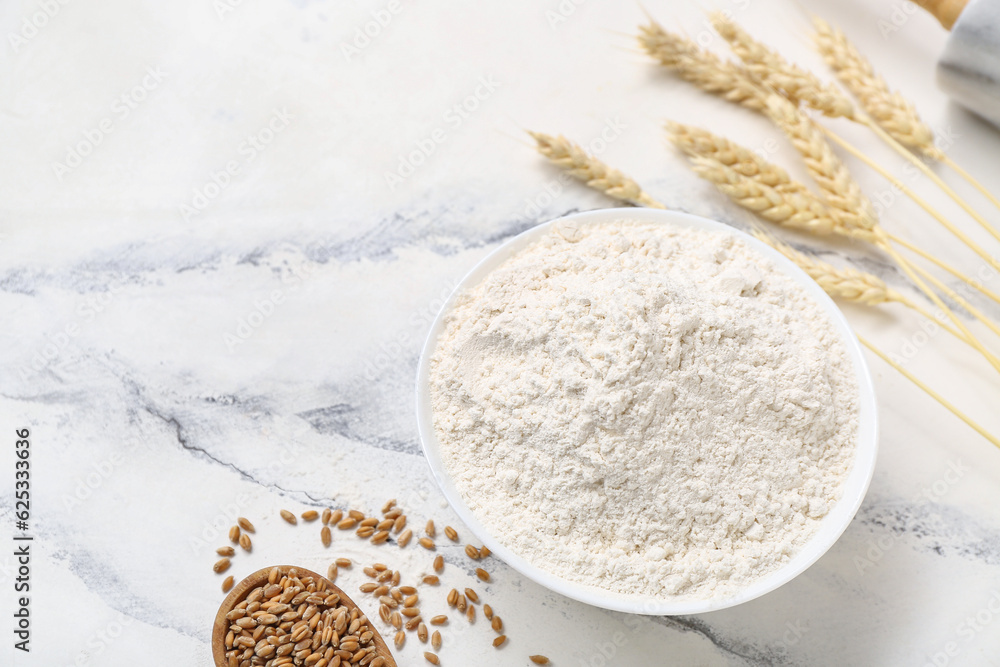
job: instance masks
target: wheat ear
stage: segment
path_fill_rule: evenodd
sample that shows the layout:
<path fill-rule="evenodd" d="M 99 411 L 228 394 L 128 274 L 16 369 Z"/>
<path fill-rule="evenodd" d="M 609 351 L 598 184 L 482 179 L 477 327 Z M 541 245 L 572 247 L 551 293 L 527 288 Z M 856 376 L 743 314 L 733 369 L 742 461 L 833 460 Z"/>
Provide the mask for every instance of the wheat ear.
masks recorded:
<path fill-rule="evenodd" d="M 554 164 L 566 170 L 572 176 L 584 182 L 587 186 L 604 193 L 613 198 L 635 205 L 661 209 L 666 207 L 643 191 L 637 182 L 588 154 L 579 146 L 561 136 L 556 137 L 538 132 L 528 132 L 537 141 L 537 150 Z"/>
<path fill-rule="evenodd" d="M 737 204 L 778 225 L 819 235 L 838 234 L 873 242 L 877 239 L 872 233 L 847 227 L 828 214 L 828 208 L 817 198 L 809 192 L 782 192 L 742 174 L 714 158 L 702 156 L 693 156 L 688 158 L 695 173 L 713 184 Z"/>
<path fill-rule="evenodd" d="M 667 31 L 654 20 L 648 26 L 640 26 L 639 42 L 645 51 L 663 66 L 676 72 L 681 78 L 695 85 L 702 90 L 756 111 L 763 111 L 765 94 L 753 77 L 743 67 L 721 59 L 714 54 L 697 46 L 694 42 L 682 36 Z"/>
<path fill-rule="evenodd" d="M 754 230 L 754 236 L 772 247 L 798 266 L 823 288 L 831 297 L 838 298 L 871 306 L 894 302 L 910 306 L 915 305 L 901 293 L 891 288 L 877 276 L 848 267 L 838 268 L 815 257 L 807 255 L 759 230 Z"/>
<path fill-rule="evenodd" d="M 905 157 L 955 201 L 996 239 L 1000 241 L 1000 232 L 989 223 L 935 173 L 902 146 L 908 146 L 935 160 L 941 161 L 956 172 L 1000 209 L 1000 201 L 966 171 L 962 169 L 935 146 L 933 132 L 920 118 L 911 104 L 898 93 L 891 91 L 883 79 L 876 74 L 871 64 L 842 33 L 817 17 L 814 21 L 816 29 L 816 43 L 820 52 L 841 81 L 857 98 L 868 115 L 854 119 L 869 126 L 895 150 Z"/>
<path fill-rule="evenodd" d="M 767 114 L 788 137 L 801 155 L 809 172 L 821 190 L 824 199 L 831 209 L 831 215 L 846 227 L 871 232 L 879 225 L 870 201 L 864 195 L 846 167 L 833 152 L 826 140 L 821 129 L 792 103 L 779 95 L 770 95 L 767 101 Z"/>
<path fill-rule="evenodd" d="M 866 112 L 891 136 L 902 144 L 911 147 L 937 161 L 945 156 L 934 144 L 934 133 L 921 119 L 911 104 L 898 93 L 890 90 L 884 79 L 875 72 L 871 64 L 841 32 L 820 18 L 815 18 L 815 42 L 821 55 L 847 89 L 852 93 Z"/>
<path fill-rule="evenodd" d="M 1000 440 L 991 434 L 932 389 L 860 335 L 857 335 L 859 341 L 871 351 L 913 383 L 919 388 L 963 421 L 974 430 L 1000 449 Z"/>
<path fill-rule="evenodd" d="M 853 118 L 855 114 L 854 104 L 833 85 L 821 82 L 815 75 L 789 62 L 779 54 L 752 37 L 723 12 L 711 12 L 710 17 L 713 27 L 729 44 L 734 53 L 743 61 L 749 71 L 768 87 L 783 94 L 786 98 L 797 104 L 802 103 L 828 116 Z"/>
<path fill-rule="evenodd" d="M 690 157 L 711 157 L 732 168 L 739 173 L 780 192 L 802 192 L 807 190 L 803 185 L 792 180 L 786 170 L 764 159 L 751 150 L 701 128 L 669 121 L 665 125 L 668 135 L 673 143 L 685 154 Z"/>

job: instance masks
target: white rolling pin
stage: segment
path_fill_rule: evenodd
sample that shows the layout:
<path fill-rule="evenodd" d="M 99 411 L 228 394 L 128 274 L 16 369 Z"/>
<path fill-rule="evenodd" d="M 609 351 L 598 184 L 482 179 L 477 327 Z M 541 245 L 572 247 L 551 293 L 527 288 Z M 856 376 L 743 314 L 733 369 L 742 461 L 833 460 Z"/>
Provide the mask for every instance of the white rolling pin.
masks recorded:
<path fill-rule="evenodd" d="M 956 101 L 1000 127 L 1000 3 L 995 0 L 916 0 L 919 4 L 937 18 L 945 28 L 951 30 L 943 55 L 939 61 L 937 74 L 940 87 Z"/>

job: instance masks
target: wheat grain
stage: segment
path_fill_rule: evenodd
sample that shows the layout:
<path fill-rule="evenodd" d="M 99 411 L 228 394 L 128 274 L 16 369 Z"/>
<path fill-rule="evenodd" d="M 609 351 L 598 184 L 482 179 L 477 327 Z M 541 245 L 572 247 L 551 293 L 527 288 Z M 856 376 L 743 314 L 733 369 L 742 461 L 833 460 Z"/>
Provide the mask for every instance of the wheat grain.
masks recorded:
<path fill-rule="evenodd" d="M 730 45 L 733 51 L 744 63 L 751 74 L 772 89 L 778 91 L 795 104 L 803 103 L 827 116 L 855 118 L 854 104 L 833 85 L 823 83 L 813 74 L 791 63 L 770 48 L 754 39 L 723 12 L 713 12 L 710 16 L 713 27 Z"/>
<path fill-rule="evenodd" d="M 328 581 L 311 575 L 303 576 L 292 567 L 286 573 L 269 574 L 267 585 L 254 589 L 228 613 L 229 631 L 224 641 L 226 665 L 272 665 L 309 666 L 326 664 L 332 658 L 331 664 L 356 666 L 385 667 L 385 659 L 378 655 L 378 647 L 367 617 L 356 608 L 349 610 L 339 595 L 330 591 Z"/>
<path fill-rule="evenodd" d="M 255 528 L 249 520 L 244 517 L 238 517 L 238 525 L 245 531 L 249 533 L 255 533 Z"/>
<path fill-rule="evenodd" d="M 226 557 L 231 557 L 235 555 L 235 550 L 231 547 L 225 546 L 217 549 L 216 552 L 218 555 Z"/>
<path fill-rule="evenodd" d="M 536 132 L 528 132 L 536 141 L 537 150 L 554 164 L 566 170 L 573 177 L 584 182 L 587 186 L 604 193 L 613 198 L 639 206 L 662 209 L 665 207 L 643 191 L 637 182 L 586 153 L 581 147 L 561 136 L 557 137 Z"/>
<path fill-rule="evenodd" d="M 301 514 L 301 518 L 305 521 L 310 522 L 317 520 L 320 516 L 319 512 L 315 510 L 307 510 Z"/>
<path fill-rule="evenodd" d="M 297 519 L 294 514 L 287 510 L 280 510 L 280 515 L 284 520 L 290 524 L 295 525 L 297 524 Z"/>
<path fill-rule="evenodd" d="M 862 108 L 893 138 L 905 145 L 915 149 L 936 160 L 944 159 L 944 155 L 934 144 L 934 133 L 920 118 L 913 106 L 897 92 L 893 92 L 882 77 L 877 74 L 871 64 L 847 38 L 843 32 L 818 17 L 814 19 L 816 45 L 820 53 L 839 79 L 858 100 Z"/>
<path fill-rule="evenodd" d="M 406 529 L 397 539 L 398 546 L 403 547 L 407 546 L 411 539 L 413 534 L 411 529 Z"/>
<path fill-rule="evenodd" d="M 459 537 L 456 530 L 450 526 L 446 526 L 444 530 L 445 534 L 451 541 L 456 542 L 458 541 Z"/>
<path fill-rule="evenodd" d="M 729 101 L 756 111 L 764 111 L 765 94 L 756 80 L 741 66 L 721 59 L 709 51 L 702 49 L 689 39 L 665 30 L 653 20 L 648 26 L 641 26 L 638 38 L 641 46 L 663 66 L 675 72 L 683 79 L 695 85 L 703 91 L 720 96 Z"/>
<path fill-rule="evenodd" d="M 230 529 L 228 534 L 229 540 L 235 544 L 239 542 L 239 539 L 241 535 L 241 531 L 239 525 L 233 525 Z"/>
<path fill-rule="evenodd" d="M 218 574 L 222 573 L 229 569 L 231 562 L 229 558 L 222 558 L 213 565 L 213 570 Z"/>
<path fill-rule="evenodd" d="M 252 543 L 251 539 L 248 534 L 245 533 L 240 535 L 239 540 L 239 544 L 242 549 L 247 552 L 252 552 Z"/>
<path fill-rule="evenodd" d="M 540 665 L 546 665 L 550 663 L 550 660 L 546 656 L 542 655 L 532 655 L 528 657 L 532 663 Z"/>
<path fill-rule="evenodd" d="M 507 639 L 506 635 L 500 635 L 493 640 L 492 644 L 495 648 L 499 648 L 503 644 L 505 643 Z"/>
<path fill-rule="evenodd" d="M 222 585 L 222 592 L 227 593 L 233 588 L 234 584 L 234 577 L 230 575 L 231 576 L 227 576 Z"/>

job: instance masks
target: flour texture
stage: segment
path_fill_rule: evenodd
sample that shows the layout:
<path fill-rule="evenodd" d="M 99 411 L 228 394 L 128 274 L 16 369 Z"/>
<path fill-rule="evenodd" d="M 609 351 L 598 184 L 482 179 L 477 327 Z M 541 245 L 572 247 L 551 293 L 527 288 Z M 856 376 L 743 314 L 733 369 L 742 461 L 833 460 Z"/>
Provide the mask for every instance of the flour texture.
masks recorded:
<path fill-rule="evenodd" d="M 460 295 L 448 314 L 429 367 L 434 428 L 449 472 L 467 505 L 505 546 L 542 569 L 567 579 L 618 593 L 701 598 L 730 596 L 780 566 L 802 547 L 837 500 L 854 458 L 859 389 L 845 349 L 821 305 L 755 250 L 727 234 L 623 220 L 613 223 L 558 226 Z"/>

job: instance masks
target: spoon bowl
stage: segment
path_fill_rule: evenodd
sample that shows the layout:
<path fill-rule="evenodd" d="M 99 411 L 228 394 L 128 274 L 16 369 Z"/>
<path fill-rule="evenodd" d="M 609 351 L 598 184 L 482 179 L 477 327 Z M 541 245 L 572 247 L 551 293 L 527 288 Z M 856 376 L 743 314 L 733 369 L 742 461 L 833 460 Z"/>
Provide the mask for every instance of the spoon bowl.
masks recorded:
<path fill-rule="evenodd" d="M 232 623 L 226 616 L 249 596 L 257 587 L 267 586 L 269 582 L 269 575 L 275 566 L 271 566 L 257 571 L 236 584 L 221 604 L 214 625 L 212 639 L 212 651 L 214 661 L 217 667 L 228 667 L 226 641 L 227 634 Z M 305 568 L 294 566 L 279 565 L 278 568 L 283 575 L 294 569 L 299 579 L 312 578 L 317 584 L 318 588 L 328 594 L 335 593 L 341 597 L 338 604 L 347 607 L 349 613 L 357 609 L 360 615 L 365 612 L 341 589 L 324 577 Z M 370 620 L 367 628 L 372 634 L 372 643 L 376 648 L 376 655 L 384 660 L 383 667 L 398 667 L 387 645 Z"/>

